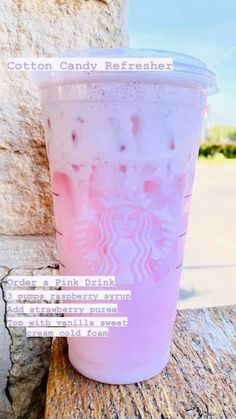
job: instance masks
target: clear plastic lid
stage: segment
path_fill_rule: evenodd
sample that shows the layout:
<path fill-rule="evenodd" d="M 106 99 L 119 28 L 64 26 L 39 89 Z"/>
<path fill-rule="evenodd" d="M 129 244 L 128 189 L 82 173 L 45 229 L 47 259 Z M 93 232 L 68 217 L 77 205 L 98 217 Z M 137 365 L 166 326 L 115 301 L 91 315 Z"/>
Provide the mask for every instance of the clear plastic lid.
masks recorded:
<path fill-rule="evenodd" d="M 100 48 L 96 49 L 90 49 L 75 51 L 61 53 L 55 58 L 82 58 L 91 60 L 98 58 L 125 58 L 145 58 L 149 59 L 154 58 L 173 58 L 173 71 L 95 71 L 71 71 L 67 70 L 61 71 L 35 71 L 32 75 L 32 84 L 33 88 L 40 89 L 53 85 L 61 85 L 69 83 L 91 82 L 98 81 L 108 82 L 112 80 L 151 81 L 158 81 L 158 79 L 174 79 L 193 83 L 200 86 L 204 87 L 209 95 L 211 95 L 218 92 L 214 72 L 208 69 L 205 63 L 194 57 L 180 53 L 170 51 L 149 49 L 109 48 Z"/>

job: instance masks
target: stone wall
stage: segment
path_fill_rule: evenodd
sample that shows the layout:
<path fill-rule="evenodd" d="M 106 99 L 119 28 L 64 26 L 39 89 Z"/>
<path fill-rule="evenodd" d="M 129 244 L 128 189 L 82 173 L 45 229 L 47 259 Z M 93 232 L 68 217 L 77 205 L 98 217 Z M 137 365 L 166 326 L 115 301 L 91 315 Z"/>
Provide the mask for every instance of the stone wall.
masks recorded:
<path fill-rule="evenodd" d="M 1 355 L 0 374 L 0 418 L 42 418 L 44 391 L 51 342 L 44 339 L 25 339 L 24 331 L 7 328 L 5 318 L 5 282 L 7 274 L 52 274 L 57 267 L 57 258 L 54 235 L 54 224 L 48 166 L 38 96 L 37 92 L 31 89 L 29 73 L 11 73 L 6 70 L 6 61 L 9 57 L 38 56 L 52 56 L 61 51 L 92 47 L 118 47 L 125 44 L 123 13 L 124 2 L 120 0 L 53 0 L 49 1 L 37 0 L 2 0 L 0 6 L 1 65 L 0 72 L 1 97 L 0 104 L 0 260 L 0 351 Z"/>

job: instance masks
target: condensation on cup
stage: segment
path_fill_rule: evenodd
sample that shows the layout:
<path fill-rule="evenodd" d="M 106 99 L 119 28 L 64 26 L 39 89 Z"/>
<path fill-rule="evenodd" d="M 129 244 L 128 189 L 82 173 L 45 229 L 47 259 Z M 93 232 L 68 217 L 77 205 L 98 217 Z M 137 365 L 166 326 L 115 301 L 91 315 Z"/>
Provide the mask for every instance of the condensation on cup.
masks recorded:
<path fill-rule="evenodd" d="M 104 383 L 120 384 L 133 383 L 148 379 L 161 372 L 168 362 L 176 310 L 194 173 L 198 153 L 207 95 L 217 92 L 214 74 L 199 60 L 182 54 L 165 51 L 153 51 L 129 49 L 99 49 L 73 53 L 72 57 L 137 57 L 173 57 L 174 67 L 172 72 L 105 72 L 85 74 L 75 72 L 41 73 L 37 82 L 40 94 L 51 178 L 61 275 L 116 275 L 116 289 L 131 290 L 132 300 L 118 302 L 118 315 L 128 317 L 128 327 L 111 328 L 107 338 L 68 338 L 69 359 L 75 368 L 85 376 Z"/>

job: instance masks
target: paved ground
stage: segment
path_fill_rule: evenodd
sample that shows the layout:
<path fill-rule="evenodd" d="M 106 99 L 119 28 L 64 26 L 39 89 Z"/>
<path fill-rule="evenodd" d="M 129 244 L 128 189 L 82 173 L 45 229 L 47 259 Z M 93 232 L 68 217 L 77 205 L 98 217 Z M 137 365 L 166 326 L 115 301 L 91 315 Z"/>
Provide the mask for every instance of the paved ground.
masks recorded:
<path fill-rule="evenodd" d="M 198 163 L 195 179 L 187 239 L 185 252 L 184 267 L 182 274 L 180 297 L 178 307 L 183 308 L 200 307 L 232 304 L 236 304 L 236 161 L 214 163 L 202 162 Z"/>

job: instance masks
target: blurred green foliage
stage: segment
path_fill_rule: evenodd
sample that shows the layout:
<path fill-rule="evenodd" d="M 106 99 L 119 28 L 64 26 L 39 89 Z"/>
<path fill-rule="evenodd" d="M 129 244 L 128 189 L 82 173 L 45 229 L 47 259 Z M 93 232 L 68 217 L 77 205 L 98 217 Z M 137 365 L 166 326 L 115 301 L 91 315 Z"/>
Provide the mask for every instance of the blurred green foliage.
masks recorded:
<path fill-rule="evenodd" d="M 208 142 L 201 143 L 199 152 L 199 156 L 203 156 L 209 158 L 213 157 L 218 154 L 222 154 L 224 157 L 229 158 L 236 158 L 236 140 L 235 142 L 226 144 L 215 144 Z"/>

